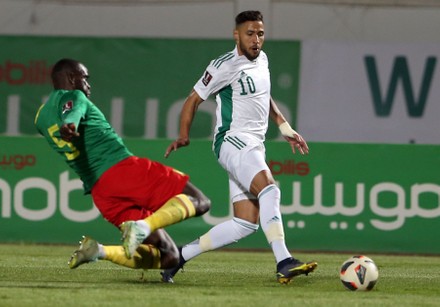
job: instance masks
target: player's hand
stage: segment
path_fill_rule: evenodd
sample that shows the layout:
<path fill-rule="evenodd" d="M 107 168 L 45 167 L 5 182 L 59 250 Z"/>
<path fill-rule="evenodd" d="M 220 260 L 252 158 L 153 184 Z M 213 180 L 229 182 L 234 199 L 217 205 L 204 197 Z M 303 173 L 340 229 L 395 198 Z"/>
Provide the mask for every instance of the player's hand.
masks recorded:
<path fill-rule="evenodd" d="M 76 130 L 75 124 L 71 123 L 67 124 L 65 124 L 61 126 L 60 131 L 61 138 L 65 141 L 70 142 L 74 137 L 78 137 L 80 135 Z"/>
<path fill-rule="evenodd" d="M 300 134 L 296 133 L 293 136 L 293 137 L 284 136 L 284 137 L 289 143 L 292 149 L 292 153 L 296 153 L 296 149 L 302 154 L 304 155 L 309 153 L 309 149 L 307 144 L 303 137 Z"/>
<path fill-rule="evenodd" d="M 176 151 L 178 148 L 182 147 L 187 146 L 190 144 L 190 140 L 187 138 L 178 138 L 169 145 L 165 152 L 164 157 L 167 158 L 170 154 L 172 151 Z"/>

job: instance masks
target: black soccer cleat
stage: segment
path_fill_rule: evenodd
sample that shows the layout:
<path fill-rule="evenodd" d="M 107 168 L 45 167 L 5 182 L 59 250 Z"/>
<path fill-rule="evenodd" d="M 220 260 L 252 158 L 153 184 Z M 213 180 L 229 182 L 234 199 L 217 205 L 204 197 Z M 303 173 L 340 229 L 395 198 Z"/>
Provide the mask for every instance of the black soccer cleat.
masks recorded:
<path fill-rule="evenodd" d="M 172 268 L 164 270 L 164 271 L 160 273 L 162 276 L 161 280 L 164 282 L 169 283 L 174 283 L 173 278 L 177 272 L 178 272 L 181 268 L 183 272 L 183 267 L 186 262 L 183 258 L 182 255 L 182 248 L 180 247 L 178 248 L 179 252 L 179 261 L 178 265 Z"/>
<path fill-rule="evenodd" d="M 288 258 L 283 260 L 277 264 L 277 281 L 282 284 L 288 284 L 293 277 L 300 275 L 307 275 L 315 270 L 318 264 L 316 261 L 313 261 L 304 263 L 294 258 Z"/>

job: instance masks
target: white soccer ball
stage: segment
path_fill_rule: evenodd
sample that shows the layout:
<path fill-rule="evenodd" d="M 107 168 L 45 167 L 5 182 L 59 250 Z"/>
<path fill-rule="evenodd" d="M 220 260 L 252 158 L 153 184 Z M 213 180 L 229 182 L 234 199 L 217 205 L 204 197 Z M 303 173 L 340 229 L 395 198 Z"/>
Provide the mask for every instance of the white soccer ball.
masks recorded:
<path fill-rule="evenodd" d="M 340 271 L 340 279 L 343 285 L 348 289 L 354 291 L 369 291 L 374 287 L 378 280 L 379 274 L 377 266 L 371 258 L 361 255 L 357 256 L 354 256 L 346 260 L 342 265 Z"/>

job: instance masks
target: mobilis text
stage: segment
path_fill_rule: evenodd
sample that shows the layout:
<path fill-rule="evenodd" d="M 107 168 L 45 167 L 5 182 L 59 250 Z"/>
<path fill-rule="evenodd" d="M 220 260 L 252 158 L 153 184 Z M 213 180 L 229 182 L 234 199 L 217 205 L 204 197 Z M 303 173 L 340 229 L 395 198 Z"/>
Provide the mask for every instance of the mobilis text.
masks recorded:
<path fill-rule="evenodd" d="M 287 160 L 281 161 L 271 160 L 267 163 L 273 175 L 295 175 L 304 176 L 308 175 L 310 171 L 309 164 L 306 162 L 297 162 L 293 160 Z"/>
<path fill-rule="evenodd" d="M 26 84 L 41 84 L 50 83 L 50 77 L 52 66 L 47 65 L 46 61 L 42 60 L 32 60 L 26 63 L 22 63 L 14 62 L 8 60 L 1 64 L 0 65 L 0 83 L 4 82 L 10 85 L 20 86 Z"/>

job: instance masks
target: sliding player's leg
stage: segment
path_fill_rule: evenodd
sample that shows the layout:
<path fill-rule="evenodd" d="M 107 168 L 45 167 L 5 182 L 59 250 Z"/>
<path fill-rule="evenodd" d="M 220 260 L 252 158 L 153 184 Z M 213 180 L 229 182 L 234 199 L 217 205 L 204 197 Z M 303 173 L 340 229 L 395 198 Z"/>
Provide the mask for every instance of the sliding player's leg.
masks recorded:
<path fill-rule="evenodd" d="M 162 229 L 158 229 L 149 236 L 137 249 L 132 258 L 127 259 L 123 246 L 113 245 L 103 245 L 90 237 L 84 237 L 80 242 L 80 246 L 72 255 L 68 263 L 69 267 L 73 269 L 83 264 L 100 260 L 107 260 L 119 265 L 134 269 L 165 269 L 178 265 L 179 254 L 176 245 L 169 235 Z"/>

